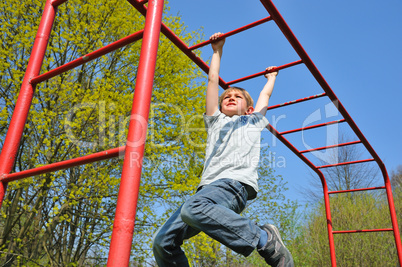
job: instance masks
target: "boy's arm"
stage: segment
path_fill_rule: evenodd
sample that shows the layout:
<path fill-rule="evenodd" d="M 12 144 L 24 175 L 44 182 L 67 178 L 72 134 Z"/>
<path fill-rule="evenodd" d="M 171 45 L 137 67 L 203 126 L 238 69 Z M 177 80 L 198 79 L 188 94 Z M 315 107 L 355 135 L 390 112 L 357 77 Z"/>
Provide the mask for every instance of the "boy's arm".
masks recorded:
<path fill-rule="evenodd" d="M 270 97 L 271 97 L 278 72 L 269 72 L 263 76 L 267 77 L 267 82 L 261 92 L 256 105 L 255 110 L 265 116 L 267 110 Z M 268 71 L 276 67 L 268 67 L 266 70 Z"/>
<path fill-rule="evenodd" d="M 210 37 L 212 41 L 211 45 L 213 50 L 213 53 L 209 70 L 208 77 L 208 82 L 206 96 L 206 115 L 210 116 L 214 114 L 218 110 L 219 106 L 219 76 L 220 64 L 223 48 L 224 42 L 225 44 L 225 39 L 217 40 L 223 33 L 216 33 Z"/>

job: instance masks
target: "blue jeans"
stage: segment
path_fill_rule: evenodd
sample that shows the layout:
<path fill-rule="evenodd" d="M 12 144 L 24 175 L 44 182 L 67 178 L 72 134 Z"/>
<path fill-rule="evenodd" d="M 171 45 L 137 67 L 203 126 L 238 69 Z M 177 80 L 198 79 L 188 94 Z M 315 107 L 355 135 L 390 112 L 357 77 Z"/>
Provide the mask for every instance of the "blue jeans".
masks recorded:
<path fill-rule="evenodd" d="M 238 253 L 246 256 L 250 255 L 257 245 L 260 237 L 260 228 L 254 223 L 248 219 L 239 215 L 242 212 L 246 205 L 248 194 L 245 185 L 237 181 L 230 179 L 221 179 L 208 185 L 203 186 L 176 211 L 157 232 L 154 238 L 153 245 L 153 250 L 156 261 L 159 267 L 170 266 L 189 266 L 187 258 L 180 247 L 183 243 L 183 241 L 196 235 L 201 231 Z"/>

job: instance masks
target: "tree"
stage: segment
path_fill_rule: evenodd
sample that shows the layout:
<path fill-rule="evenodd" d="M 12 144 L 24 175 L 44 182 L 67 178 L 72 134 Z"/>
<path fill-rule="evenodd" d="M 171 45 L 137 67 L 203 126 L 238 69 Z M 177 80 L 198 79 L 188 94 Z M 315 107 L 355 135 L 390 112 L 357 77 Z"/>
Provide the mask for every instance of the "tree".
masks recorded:
<path fill-rule="evenodd" d="M 384 191 L 363 191 L 361 192 L 347 193 L 331 195 L 330 199 L 332 223 L 334 230 L 349 230 L 372 229 L 392 228 L 387 199 Z M 392 232 L 381 232 L 377 233 L 360 233 L 335 235 L 334 239 L 337 264 L 341 266 L 394 266 L 398 263 L 394 239 Z M 330 266 L 330 258 L 325 207 L 323 199 L 320 200 L 314 190 L 309 196 L 311 205 L 298 226 L 298 233 L 289 247 L 293 254 L 296 264 L 307 266 Z M 376 166 L 365 164 L 355 164 L 324 169 L 324 174 L 328 183 L 329 191 L 371 187 L 376 180 L 377 173 Z M 355 147 L 348 147 L 338 148 L 338 152 L 330 155 L 338 162 L 346 162 L 361 159 L 356 156 L 362 153 Z M 400 196 L 394 194 L 396 207 Z M 395 185 L 398 176 L 394 173 Z M 340 142 L 347 142 L 344 136 Z M 322 165 L 334 163 L 332 160 Z M 313 183 L 317 189 L 318 183 Z"/>
<path fill-rule="evenodd" d="M 401 201 L 402 197 L 402 165 L 398 165 L 397 169 L 392 171 L 391 174 L 391 183 L 393 190 L 393 195 L 395 208 L 398 221 L 399 229 L 401 232 L 402 228 L 402 205 Z M 384 202 L 388 201 L 387 200 L 384 196 Z"/>
<path fill-rule="evenodd" d="M 65 266 L 73 264 L 82 266 L 104 264 L 107 253 L 120 175 L 121 158 L 42 175 L 10 183 L 1 213 L 0 230 L 1 262 L 8 267 L 14 264 L 58 265 Z M 140 48 L 139 41 L 36 86 L 35 96 L 13 171 L 23 170 L 123 145 L 132 101 L 136 70 Z M 194 64 L 173 45 L 162 36 L 157 65 L 150 134 L 150 141 L 145 153 L 147 158 L 152 159 L 155 154 L 162 158 L 172 158 L 180 150 L 183 159 L 192 155 L 197 149 L 181 149 L 190 138 L 202 137 L 199 133 L 182 134 L 183 127 L 196 128 L 199 121 L 191 120 L 195 114 L 201 114 L 202 84 L 197 78 L 202 76 Z M 127 3 L 114 0 L 93 2 L 83 0 L 67 1 L 59 9 L 41 73 L 64 64 L 143 28 L 143 18 Z M 1 37 L 0 56 L 3 63 L 0 68 L 1 98 L 1 120 L 0 135 L 4 137 L 12 113 L 45 1 L 37 0 L 20 4 L 10 1 L 1 2 Z M 149 174 L 144 176 L 140 199 L 133 252 L 138 263 L 149 257 L 149 249 L 144 240 L 150 239 L 149 233 L 156 223 L 154 206 L 164 197 L 171 197 L 174 180 L 164 184 L 152 183 L 156 178 Z M 187 42 L 200 40 L 198 32 L 186 33 L 178 17 L 166 17 L 165 22 Z M 190 177 L 188 185 L 194 184 Z"/>
<path fill-rule="evenodd" d="M 396 170 L 391 172 L 391 178 L 390 176 L 392 188 L 396 191 L 399 189 L 399 191 L 402 187 L 402 165 L 399 165 Z"/>
<path fill-rule="evenodd" d="M 321 169 L 321 170 L 325 177 L 329 191 L 350 190 L 350 189 L 367 188 L 373 186 L 378 180 L 378 169 L 376 165 L 371 163 L 362 163 L 358 164 L 351 164 Z M 357 145 L 348 145 L 350 146 L 339 147 L 334 149 L 328 149 L 327 156 L 325 159 L 318 159 L 318 165 L 324 165 L 355 161 L 361 159 L 363 152 Z M 307 202 L 313 205 L 319 202 L 323 197 L 322 185 L 320 179 L 316 174 L 311 174 L 312 178 L 309 183 L 309 187 L 303 187 L 302 191 L 305 196 Z M 338 143 L 343 143 L 350 142 L 349 138 L 344 134 L 340 134 Z"/>
<path fill-rule="evenodd" d="M 334 236 L 337 265 L 341 266 L 396 266 L 398 261 L 394 239 L 392 232 L 376 232 L 374 233 L 365 233 L 339 234 Z M 357 193 L 362 195 L 352 197 L 345 195 L 337 195 L 331 198 L 331 204 L 334 208 L 331 211 L 333 222 L 334 230 L 351 230 L 368 229 L 391 228 L 391 224 L 388 205 L 386 201 L 382 201 L 370 194 L 364 193 Z M 292 253 L 296 265 L 305 266 L 331 266 L 327 229 L 324 204 L 322 202 L 311 210 L 306 213 L 303 224 L 299 227 L 299 233 L 289 246 L 289 249 Z"/>
<path fill-rule="evenodd" d="M 104 266 L 107 255 L 122 163 L 122 157 L 110 160 L 33 177 L 9 184 L 1 212 L 0 227 L 0 262 L 6 266 L 19 265 L 68 266 Z M 13 172 L 32 168 L 124 145 L 126 133 L 135 85 L 136 66 L 139 58 L 140 42 L 136 42 L 38 85 Z M 206 137 L 202 117 L 204 110 L 204 82 L 199 78 L 205 78 L 191 61 L 163 36 L 161 36 L 156 72 L 143 170 L 132 251 L 132 265 L 141 266 L 151 262 L 151 236 L 173 210 L 195 191 L 203 168 L 204 146 Z M 70 0 L 59 7 L 57 16 L 41 73 L 53 69 L 143 28 L 144 19 L 127 3 L 114 0 L 92 2 L 85 0 Z M 3 63 L 0 67 L 0 135 L 4 138 L 14 107 L 42 12 L 44 2 L 37 0 L 20 4 L 7 0 L 0 3 L 0 57 Z M 265 179 L 262 188 L 268 194 L 259 198 L 265 203 L 254 203 L 255 209 L 250 209 L 250 216 L 264 223 L 268 217 L 261 216 L 261 209 L 273 221 L 283 224 L 284 230 L 289 223 L 287 217 L 294 205 L 283 198 L 284 183 L 267 169 L 261 174 Z M 246 262 L 215 243 L 212 250 L 203 248 L 212 241 L 201 235 L 188 243 L 188 249 L 192 262 Z M 197 42 L 203 37 L 198 31 L 187 34 L 179 17 L 165 16 L 164 22 L 187 43 Z M 213 255 L 219 250 L 218 258 Z"/>

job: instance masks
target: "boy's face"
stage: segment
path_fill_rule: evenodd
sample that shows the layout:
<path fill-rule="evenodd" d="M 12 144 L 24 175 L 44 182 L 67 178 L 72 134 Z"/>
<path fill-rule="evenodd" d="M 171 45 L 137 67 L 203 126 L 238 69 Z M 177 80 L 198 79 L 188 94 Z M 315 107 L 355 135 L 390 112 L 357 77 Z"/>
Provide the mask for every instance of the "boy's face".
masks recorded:
<path fill-rule="evenodd" d="M 254 110 L 255 109 L 251 106 L 247 106 L 247 102 L 246 99 L 243 94 L 240 90 L 233 90 L 229 92 L 228 91 L 224 97 L 221 104 L 221 112 L 228 116 L 239 115 L 247 115 L 251 114 Z"/>

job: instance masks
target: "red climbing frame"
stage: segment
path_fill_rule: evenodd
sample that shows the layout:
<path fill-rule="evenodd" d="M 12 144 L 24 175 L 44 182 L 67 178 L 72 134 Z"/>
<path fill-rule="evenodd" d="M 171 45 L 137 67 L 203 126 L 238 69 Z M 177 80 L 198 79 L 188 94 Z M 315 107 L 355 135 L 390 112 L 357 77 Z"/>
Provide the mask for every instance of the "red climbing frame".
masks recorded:
<path fill-rule="evenodd" d="M 160 31 L 207 74 L 209 66 L 191 51 L 211 43 L 208 41 L 189 47 L 162 22 L 163 0 L 151 0 L 146 8 L 147 0 L 127 0 L 130 4 L 146 17 L 144 29 L 41 75 L 39 74 L 58 6 L 68 0 L 47 0 L 24 78 L 0 157 L 0 207 L 4 197 L 8 182 L 84 164 L 115 157 L 124 152 L 125 156 L 123 167 L 108 261 L 108 266 L 128 266 L 135 221 L 136 208 L 141 174 L 141 166 L 134 164 L 130 165 L 131 155 L 136 154 L 136 159 L 143 158 L 145 140 L 152 90 Z M 32 169 L 10 174 L 18 149 L 34 93 L 37 84 L 140 39 L 143 39 L 138 69 L 133 105 L 126 146 L 113 149 Z M 269 109 L 277 108 L 327 96 L 338 109 L 343 119 L 279 133 L 272 125 L 267 127 L 269 131 L 281 141 L 304 162 L 317 173 L 321 180 L 323 186 L 331 260 L 332 266 L 336 266 L 335 248 L 333 235 L 345 233 L 393 231 L 400 265 L 402 265 L 402 248 L 389 177 L 383 163 L 338 99 L 286 23 L 274 5 L 271 0 L 260 0 L 270 16 L 224 34 L 225 38 L 248 29 L 269 21 L 275 22 L 301 59 L 281 66 L 271 71 L 289 68 L 300 63 L 305 65 L 323 89 L 324 93 L 269 107 Z M 378 229 L 333 231 L 330 209 L 329 194 L 371 190 L 385 189 L 388 198 L 392 227 L 388 229 Z M 384 178 L 385 186 L 329 192 L 327 186 L 325 178 L 320 169 L 342 165 L 355 164 L 370 161 L 375 161 L 381 170 Z M 300 151 L 285 138 L 286 134 L 343 122 L 347 123 L 357 136 L 359 140 L 346 143 Z M 321 166 L 316 166 L 303 155 L 307 153 L 337 147 L 353 145 L 362 143 L 373 158 Z M 264 75 L 265 71 L 227 82 L 220 78 L 220 86 L 226 89 L 232 84 Z"/>

